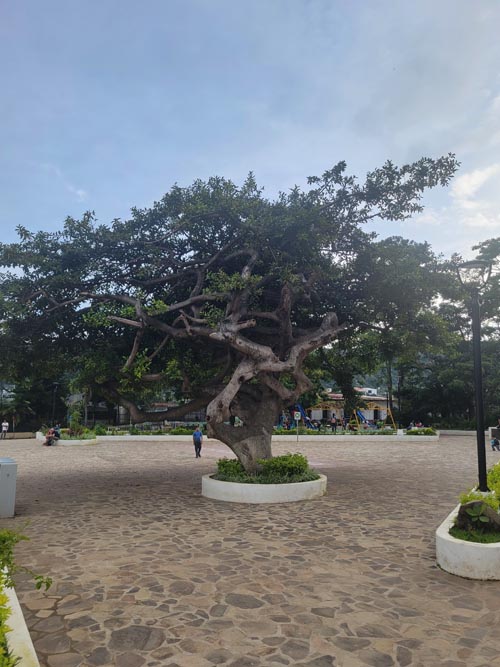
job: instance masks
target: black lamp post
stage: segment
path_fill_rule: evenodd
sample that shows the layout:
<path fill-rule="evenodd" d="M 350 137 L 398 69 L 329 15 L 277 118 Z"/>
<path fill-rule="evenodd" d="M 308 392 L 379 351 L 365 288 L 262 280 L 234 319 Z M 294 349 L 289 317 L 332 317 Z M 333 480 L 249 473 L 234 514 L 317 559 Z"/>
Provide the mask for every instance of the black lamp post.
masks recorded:
<path fill-rule="evenodd" d="M 56 425 L 55 424 L 55 405 L 56 395 L 59 384 L 60 383 L 54 382 L 53 385 L 52 406 L 52 426 Z"/>
<path fill-rule="evenodd" d="M 479 482 L 479 491 L 488 492 L 487 479 L 484 413 L 483 398 L 481 348 L 480 293 L 487 283 L 491 273 L 491 263 L 478 259 L 463 263 L 458 266 L 458 273 L 461 284 L 465 287 L 471 298 L 472 339 L 473 345 L 476 424 L 477 451 Z"/>

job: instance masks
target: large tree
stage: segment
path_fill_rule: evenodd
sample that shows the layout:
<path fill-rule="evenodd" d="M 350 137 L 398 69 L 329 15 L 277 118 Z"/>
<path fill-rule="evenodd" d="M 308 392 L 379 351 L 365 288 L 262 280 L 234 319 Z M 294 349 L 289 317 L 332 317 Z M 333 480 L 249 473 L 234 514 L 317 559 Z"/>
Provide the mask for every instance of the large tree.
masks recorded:
<path fill-rule="evenodd" d="M 258 459 L 271 457 L 271 430 L 282 407 L 293 403 L 312 386 L 303 368 L 309 353 L 331 342 L 343 330 L 357 325 L 357 315 L 368 276 L 358 271 L 356 259 L 373 239 L 361 226 L 372 219 L 403 220 L 420 210 L 423 190 L 448 183 L 458 165 L 452 154 L 436 160 L 426 158 L 398 168 L 390 162 L 368 174 L 363 184 L 347 174 L 345 162 L 310 180 L 308 190 L 296 188 L 272 201 L 265 198 L 251 175 L 241 187 L 220 177 L 196 182 L 189 188 L 174 187 L 150 209 L 134 209 L 128 221 L 115 220 L 111 226 L 97 225 L 90 213 L 79 221 L 68 218 L 61 232 L 51 234 L 19 228 L 20 242 L 0 247 L 0 264 L 16 268 L 4 275 L 0 286 L 7 329 L 23 329 L 25 339 L 33 346 L 31 328 L 65 354 L 74 353 L 81 384 L 96 390 L 130 409 L 133 421 L 175 418 L 206 405 L 208 433 L 229 445 L 248 471 L 256 469 Z M 153 415 L 147 409 L 158 388 L 175 393 L 179 406 Z M 228 424 L 231 415 L 238 415 L 244 424 L 236 429 Z"/>

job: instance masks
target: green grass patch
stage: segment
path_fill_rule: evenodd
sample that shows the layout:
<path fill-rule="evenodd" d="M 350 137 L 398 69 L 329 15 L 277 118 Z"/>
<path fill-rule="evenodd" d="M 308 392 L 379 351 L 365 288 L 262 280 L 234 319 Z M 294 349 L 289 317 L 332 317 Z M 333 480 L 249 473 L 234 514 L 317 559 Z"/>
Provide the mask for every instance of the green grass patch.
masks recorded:
<path fill-rule="evenodd" d="M 496 543 L 500 542 L 500 532 L 482 532 L 473 530 L 469 531 L 457 528 L 456 526 L 452 526 L 449 531 L 450 535 L 458 539 L 470 542 L 481 543 Z"/>

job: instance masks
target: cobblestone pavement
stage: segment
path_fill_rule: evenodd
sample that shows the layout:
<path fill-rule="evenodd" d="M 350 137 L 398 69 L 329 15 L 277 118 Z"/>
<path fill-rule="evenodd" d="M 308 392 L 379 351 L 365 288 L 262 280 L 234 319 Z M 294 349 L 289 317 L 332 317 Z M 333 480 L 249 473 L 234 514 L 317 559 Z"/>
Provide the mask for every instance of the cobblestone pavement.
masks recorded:
<path fill-rule="evenodd" d="M 1 443 L 1 456 L 13 456 L 18 461 L 17 518 L 0 520 L 0 526 L 19 527 L 32 538 L 18 547 L 18 562 L 55 579 L 49 593 L 39 593 L 22 578 L 17 589 L 42 667 L 144 666 L 195 667 L 240 667 L 298 665 L 313 667 L 409 666 L 480 667 L 500 666 L 500 582 L 473 582 L 444 573 L 435 566 L 434 530 L 456 503 L 459 493 L 473 484 L 477 475 L 475 440 L 468 437 L 444 437 L 437 443 L 327 443 L 318 441 L 274 446 L 274 453 L 302 450 L 317 469 L 329 477 L 327 497 L 298 503 L 257 506 L 211 501 L 200 496 L 201 475 L 212 471 L 216 460 L 230 451 L 215 441 L 206 443 L 198 460 L 190 443 L 116 443 L 92 446 L 46 448 L 32 440 Z M 488 452 L 489 463 L 500 454 Z"/>

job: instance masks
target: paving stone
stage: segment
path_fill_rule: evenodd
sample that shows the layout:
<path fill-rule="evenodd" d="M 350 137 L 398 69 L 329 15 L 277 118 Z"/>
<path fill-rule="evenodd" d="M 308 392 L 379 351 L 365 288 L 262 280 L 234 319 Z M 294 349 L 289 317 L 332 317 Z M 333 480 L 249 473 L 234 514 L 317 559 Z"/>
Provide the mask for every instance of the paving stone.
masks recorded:
<path fill-rule="evenodd" d="M 479 611 L 483 609 L 484 603 L 478 598 L 470 596 L 464 596 L 455 599 L 451 601 L 453 606 L 457 608 L 468 609 Z"/>
<path fill-rule="evenodd" d="M 43 619 L 36 623 L 31 627 L 38 632 L 46 633 L 50 633 L 57 632 L 63 630 L 65 626 L 63 621 L 60 617 L 55 615 L 51 615 L 50 617 Z"/>
<path fill-rule="evenodd" d="M 278 646 L 284 642 L 285 641 L 285 637 L 279 636 L 275 636 L 271 637 L 263 637 L 262 642 L 268 645 L 273 647 Z"/>
<path fill-rule="evenodd" d="M 72 619 L 67 620 L 67 624 L 68 628 L 72 629 L 82 627 L 86 627 L 91 626 L 96 623 L 95 619 L 88 615 L 83 615 L 75 618 L 70 618 Z"/>
<path fill-rule="evenodd" d="M 226 596 L 226 600 L 230 605 L 238 607 L 244 609 L 253 609 L 261 607 L 265 604 L 262 601 L 253 596 L 244 594 L 231 593 Z"/>
<path fill-rule="evenodd" d="M 338 636 L 333 639 L 333 643 L 340 648 L 346 651 L 353 652 L 357 651 L 363 648 L 370 646 L 370 641 L 366 639 L 357 638 L 353 637 L 344 637 Z"/>
<path fill-rule="evenodd" d="M 189 595 L 196 589 L 193 583 L 189 581 L 179 581 L 171 584 L 169 587 L 170 592 L 179 595 Z"/>
<path fill-rule="evenodd" d="M 395 664 L 393 659 L 389 654 L 381 653 L 373 649 L 368 649 L 366 650 L 360 651 L 359 656 L 365 663 L 371 667 L 393 667 Z"/>
<path fill-rule="evenodd" d="M 233 661 L 229 664 L 229 667 L 257 667 L 259 664 L 259 660 L 255 658 L 251 657 L 244 656 Z"/>
<path fill-rule="evenodd" d="M 43 653 L 50 654 L 66 653 L 71 649 L 71 643 L 69 637 L 64 634 L 59 633 L 57 634 L 48 634 L 38 639 L 34 642 L 35 650 Z"/>
<path fill-rule="evenodd" d="M 333 667 L 337 664 L 335 656 L 329 655 L 324 655 L 313 659 L 307 662 L 297 663 L 304 667 Z M 353 663 L 349 663 L 349 661 L 344 663 L 345 667 L 354 667 Z"/>
<path fill-rule="evenodd" d="M 408 649 L 402 646 L 398 646 L 396 650 L 396 660 L 398 667 L 407 667 L 412 664 L 413 658 L 412 652 Z"/>
<path fill-rule="evenodd" d="M 280 646 L 281 652 L 296 661 L 304 659 L 309 653 L 309 645 L 305 642 L 301 642 L 294 640 L 289 640 Z"/>
<path fill-rule="evenodd" d="M 86 660 L 90 665 L 98 667 L 110 663 L 111 659 L 111 655 L 106 647 L 99 647 L 94 649 L 89 656 L 87 656 Z"/>
<path fill-rule="evenodd" d="M 145 662 L 145 658 L 139 655 L 134 653 L 129 652 L 127 653 L 123 653 L 116 656 L 115 663 L 116 667 L 141 667 Z"/>
<path fill-rule="evenodd" d="M 316 615 L 328 618 L 334 618 L 336 614 L 337 610 L 335 608 L 325 607 L 317 607 L 311 609 L 311 612 Z"/>
<path fill-rule="evenodd" d="M 357 636 L 362 637 L 394 637 L 394 632 L 389 628 L 385 627 L 381 625 L 373 624 L 367 624 L 358 628 L 357 628 L 355 632 Z"/>
<path fill-rule="evenodd" d="M 204 657 L 215 665 L 225 664 L 229 660 L 230 660 L 232 656 L 231 652 L 225 649 L 217 649 L 206 653 Z"/>
<path fill-rule="evenodd" d="M 151 651 L 150 655 L 155 659 L 164 660 L 171 657 L 175 655 L 175 651 L 170 647 L 165 646 Z"/>
<path fill-rule="evenodd" d="M 23 600 L 23 606 L 27 607 L 28 609 L 33 611 L 45 609 L 50 609 L 54 608 L 56 604 L 56 600 L 52 598 L 28 598 L 25 600 Z"/>
<path fill-rule="evenodd" d="M 50 667 L 78 667 L 82 664 L 83 658 L 82 656 L 74 653 L 65 653 L 61 654 L 55 655 L 47 657 L 47 662 Z"/>
<path fill-rule="evenodd" d="M 226 611 L 228 607 L 227 605 L 217 604 L 210 608 L 209 613 L 210 617 L 222 617 Z"/>

